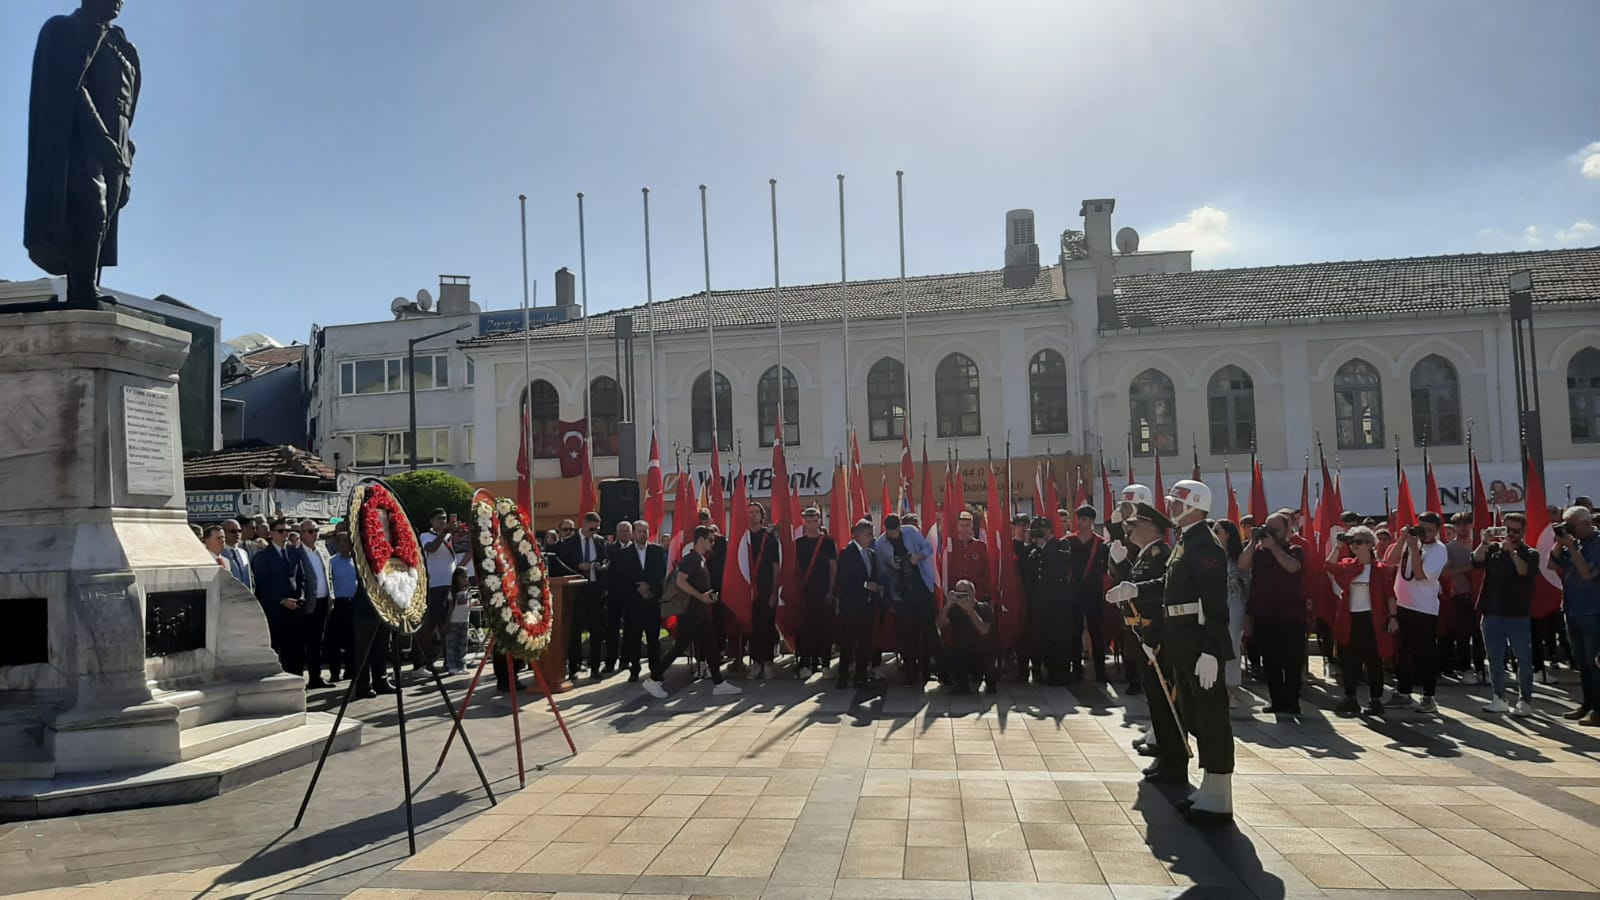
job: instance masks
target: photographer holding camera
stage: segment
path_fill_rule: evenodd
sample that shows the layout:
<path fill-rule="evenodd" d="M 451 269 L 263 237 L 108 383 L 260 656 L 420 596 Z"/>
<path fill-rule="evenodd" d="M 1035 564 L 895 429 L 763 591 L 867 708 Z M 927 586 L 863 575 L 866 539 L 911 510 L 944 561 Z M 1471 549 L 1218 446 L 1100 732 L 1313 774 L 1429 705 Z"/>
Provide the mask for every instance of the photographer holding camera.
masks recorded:
<path fill-rule="evenodd" d="M 1485 571 L 1481 594 L 1482 630 L 1488 658 L 1493 700 L 1483 711 L 1493 713 L 1513 712 L 1516 716 L 1531 716 L 1533 680 L 1530 619 L 1533 583 L 1538 574 L 1539 552 L 1525 544 L 1526 518 L 1522 513 L 1508 513 L 1503 527 L 1485 529 L 1479 544 L 1472 553 L 1472 566 Z M 1514 708 L 1503 700 L 1506 678 L 1504 664 L 1508 641 L 1517 661 L 1520 698 Z"/>
<path fill-rule="evenodd" d="M 1435 694 L 1438 674 L 1439 646 L 1437 636 L 1440 607 L 1440 577 L 1448 564 L 1448 550 L 1437 539 L 1443 523 L 1439 514 L 1425 511 L 1417 517 L 1418 524 L 1404 528 L 1387 553 L 1386 562 L 1396 567 L 1395 594 L 1388 631 L 1399 636 L 1395 689 L 1385 702 L 1388 707 L 1403 707 L 1413 704 L 1412 691 L 1414 686 L 1421 686 L 1423 697 L 1416 707 L 1423 713 L 1436 713 Z"/>
<path fill-rule="evenodd" d="M 1264 674 L 1271 702 L 1265 712 L 1298 716 L 1303 674 L 1306 662 L 1307 604 L 1302 584 L 1303 550 L 1290 541 L 1290 519 L 1280 513 L 1269 516 L 1264 526 L 1253 529 L 1250 540 L 1237 561 L 1238 571 L 1251 573 L 1244 632 L 1245 639 L 1261 649 Z"/>
<path fill-rule="evenodd" d="M 1582 698 L 1580 709 L 1566 714 L 1567 718 L 1589 727 L 1600 727 L 1600 668 L 1596 657 L 1600 652 L 1600 535 L 1594 524 L 1592 512 L 1584 506 L 1575 505 L 1565 511 L 1563 523 L 1554 527 L 1556 546 L 1551 555 L 1550 568 L 1561 574 L 1564 588 L 1564 607 L 1574 666 L 1581 678 Z"/>
<path fill-rule="evenodd" d="M 1342 594 L 1333 614 L 1332 631 L 1339 655 L 1341 685 L 1344 697 L 1335 710 L 1341 717 L 1351 717 L 1363 712 L 1357 700 L 1357 692 L 1364 672 L 1370 699 L 1364 713 L 1368 716 L 1382 716 L 1383 658 L 1391 652 L 1392 639 L 1387 628 L 1389 611 L 1392 604 L 1393 574 L 1376 556 L 1377 537 L 1370 527 L 1354 526 L 1330 546 L 1326 561 L 1328 574 Z"/>
<path fill-rule="evenodd" d="M 976 588 L 972 581 L 963 579 L 956 582 L 949 594 L 949 602 L 940 611 L 936 620 L 936 627 L 949 646 L 947 668 L 956 694 L 971 694 L 974 683 L 981 684 L 986 680 L 994 693 L 993 667 L 994 657 L 988 637 L 993 620 L 992 605 L 976 598 Z"/>

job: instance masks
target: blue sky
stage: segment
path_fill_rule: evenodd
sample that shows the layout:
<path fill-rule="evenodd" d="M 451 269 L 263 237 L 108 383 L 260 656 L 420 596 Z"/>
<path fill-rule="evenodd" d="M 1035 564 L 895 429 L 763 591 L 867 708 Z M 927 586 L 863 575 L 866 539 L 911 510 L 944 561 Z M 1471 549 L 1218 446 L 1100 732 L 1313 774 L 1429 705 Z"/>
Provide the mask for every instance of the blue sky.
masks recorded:
<path fill-rule="evenodd" d="M 530 267 L 548 304 L 554 268 L 578 265 L 575 192 L 585 191 L 590 308 L 640 304 L 645 296 L 640 187 L 651 187 L 655 297 L 692 293 L 702 287 L 697 184 L 710 185 L 713 284 L 721 288 L 771 283 L 767 178 L 778 177 L 783 279 L 790 284 L 838 278 L 837 173 L 847 174 L 850 275 L 896 274 L 894 170 L 906 169 L 907 261 L 912 274 L 998 267 L 1007 208 L 1035 208 L 1045 255 L 1084 197 L 1116 196 L 1116 224 L 1138 227 L 1147 246 L 1190 246 L 1204 267 L 1600 243 L 1599 2 L 1559 0 L 1522 4 L 1449 0 L 1384 3 L 1239 2 L 951 3 L 931 2 L 432 2 L 428 0 L 129 0 L 121 20 L 145 61 L 132 203 L 123 219 L 123 264 L 106 283 L 142 294 L 169 293 L 224 317 L 227 336 L 253 331 L 304 341 L 310 325 L 384 319 L 390 298 L 437 286 L 438 273 L 468 274 L 484 308 L 516 307 L 521 295 L 516 194 L 529 195 Z M 20 243 L 28 63 L 39 24 L 72 0 L 4 0 L 0 15 L 0 278 L 36 277 Z"/>

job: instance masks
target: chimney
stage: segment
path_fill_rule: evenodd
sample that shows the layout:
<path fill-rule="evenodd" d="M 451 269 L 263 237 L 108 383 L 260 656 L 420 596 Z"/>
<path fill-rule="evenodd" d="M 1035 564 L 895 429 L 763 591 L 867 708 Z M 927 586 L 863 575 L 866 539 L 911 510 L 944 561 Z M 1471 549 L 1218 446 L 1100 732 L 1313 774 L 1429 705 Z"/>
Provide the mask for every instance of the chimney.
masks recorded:
<path fill-rule="evenodd" d="M 472 311 L 470 296 L 470 276 L 450 275 L 441 275 L 437 308 L 440 316 L 467 314 Z"/>
<path fill-rule="evenodd" d="M 575 289 L 575 277 L 567 267 L 562 267 L 554 273 L 556 305 L 560 307 L 574 308 L 576 304 Z"/>
<path fill-rule="evenodd" d="M 1006 212 L 1006 243 L 1004 257 L 1004 282 L 1007 287 L 1025 287 L 1033 284 L 1039 269 L 1039 251 L 1035 235 L 1034 211 L 1027 209 L 1018 209 Z"/>
<path fill-rule="evenodd" d="M 1099 327 L 1103 330 L 1120 328 L 1120 322 L 1115 303 L 1115 261 L 1113 255 L 1111 218 L 1115 203 L 1113 198 L 1083 200 L 1079 213 L 1084 219 L 1084 233 L 1083 246 L 1094 270 Z"/>

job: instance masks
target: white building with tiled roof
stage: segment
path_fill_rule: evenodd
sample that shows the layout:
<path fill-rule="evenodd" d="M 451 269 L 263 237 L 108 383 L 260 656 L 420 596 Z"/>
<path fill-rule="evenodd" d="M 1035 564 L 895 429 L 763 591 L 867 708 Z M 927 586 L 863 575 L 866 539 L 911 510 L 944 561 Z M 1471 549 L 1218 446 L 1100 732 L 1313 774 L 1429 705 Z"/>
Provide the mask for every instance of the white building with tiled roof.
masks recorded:
<path fill-rule="evenodd" d="M 1520 507 L 1521 473 L 1507 293 L 1510 272 L 1527 269 L 1535 282 L 1535 337 L 1550 497 L 1559 503 L 1565 484 L 1584 494 L 1600 487 L 1600 248 L 1192 271 L 1188 252 L 1121 252 L 1113 248 L 1112 200 L 1087 200 L 1082 231 L 1065 233 L 1057 259 L 1039 267 L 1030 212 L 1007 217 L 1007 267 L 970 273 L 784 287 L 781 292 L 790 468 L 828 469 L 847 446 L 847 422 L 856 426 L 866 463 L 897 461 L 901 422 L 909 420 L 917 453 L 925 434 L 934 460 L 952 450 L 969 463 L 1002 452 L 1008 436 L 1015 457 L 1103 451 L 1113 472 L 1125 472 L 1131 434 L 1136 471 L 1147 482 L 1158 449 L 1167 483 L 1188 473 L 1197 453 L 1202 471 L 1219 485 L 1225 459 L 1247 486 L 1247 459 L 1254 442 L 1266 469 L 1271 505 L 1296 505 L 1304 457 L 1320 437 L 1330 460 L 1342 464 L 1346 504 L 1368 513 L 1381 509 L 1383 485 L 1392 483 L 1396 437 L 1408 464 L 1418 461 L 1424 432 L 1450 510 L 1463 494 L 1468 423 L 1488 482 L 1503 482 L 1501 501 Z M 741 445 L 746 463 L 769 461 L 778 387 L 774 291 L 767 287 L 689 296 L 590 317 L 597 478 L 617 473 L 628 365 L 613 335 L 632 326 L 636 472 L 645 471 L 653 404 L 665 458 L 678 445 L 705 466 L 711 441 L 707 309 L 714 316 L 721 446 Z M 479 373 L 474 415 L 478 481 L 514 480 L 525 362 L 520 332 L 462 342 Z M 530 332 L 537 478 L 558 479 L 562 445 L 556 422 L 584 419 L 583 322 L 569 321 Z M 901 327 L 902 297 L 909 309 L 909 415 Z M 654 318 L 656 380 L 649 383 L 648 332 Z"/>

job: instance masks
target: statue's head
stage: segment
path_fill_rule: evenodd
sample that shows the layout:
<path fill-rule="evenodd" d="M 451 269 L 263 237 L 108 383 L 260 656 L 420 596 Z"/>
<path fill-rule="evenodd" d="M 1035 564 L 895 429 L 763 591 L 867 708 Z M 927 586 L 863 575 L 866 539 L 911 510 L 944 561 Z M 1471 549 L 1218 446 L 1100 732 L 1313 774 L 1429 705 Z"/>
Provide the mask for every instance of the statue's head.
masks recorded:
<path fill-rule="evenodd" d="M 109 22 L 116 18 L 119 14 L 124 0 L 81 0 L 81 8 L 87 16 L 96 21 Z"/>

